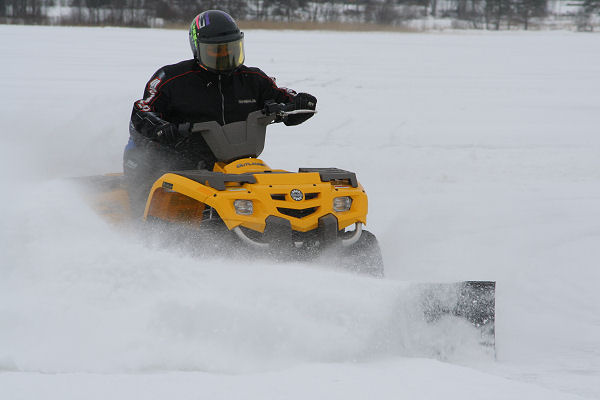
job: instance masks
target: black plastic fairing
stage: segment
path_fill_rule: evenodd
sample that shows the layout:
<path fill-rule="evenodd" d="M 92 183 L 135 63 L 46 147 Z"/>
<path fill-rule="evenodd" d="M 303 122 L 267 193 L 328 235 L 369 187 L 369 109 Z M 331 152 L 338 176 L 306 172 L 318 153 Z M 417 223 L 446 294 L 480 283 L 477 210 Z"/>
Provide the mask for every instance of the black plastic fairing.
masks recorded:
<path fill-rule="evenodd" d="M 222 126 L 215 121 L 196 123 L 192 125 L 191 134 L 201 134 L 207 144 L 214 154 L 217 160 L 228 163 L 235 160 L 250 157 L 256 158 L 263 152 L 266 132 L 266 126 L 275 119 L 274 115 L 269 116 L 262 113 L 262 111 L 256 111 L 249 114 L 246 121 L 233 122 Z"/>

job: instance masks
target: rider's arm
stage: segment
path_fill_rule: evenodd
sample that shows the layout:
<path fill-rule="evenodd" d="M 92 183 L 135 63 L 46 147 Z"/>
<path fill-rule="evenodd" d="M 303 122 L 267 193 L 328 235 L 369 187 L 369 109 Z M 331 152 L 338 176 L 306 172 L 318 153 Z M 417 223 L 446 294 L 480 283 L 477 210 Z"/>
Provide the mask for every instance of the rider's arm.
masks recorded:
<path fill-rule="evenodd" d="M 294 103 L 298 95 L 294 90 L 282 87 L 278 87 L 274 81 L 274 80 L 264 75 L 263 86 L 263 98 L 267 100 L 273 100 L 278 103 Z M 291 126 L 300 124 L 314 115 L 312 114 L 296 114 L 287 116 L 284 120 L 285 125 Z"/>
<path fill-rule="evenodd" d="M 134 102 L 131 118 L 131 124 L 137 132 L 151 139 L 156 139 L 155 135 L 158 128 L 169 123 L 163 117 L 169 103 L 169 95 L 160 89 L 165 77 L 164 71 L 161 69 L 154 74 L 145 87 L 143 98 Z"/>

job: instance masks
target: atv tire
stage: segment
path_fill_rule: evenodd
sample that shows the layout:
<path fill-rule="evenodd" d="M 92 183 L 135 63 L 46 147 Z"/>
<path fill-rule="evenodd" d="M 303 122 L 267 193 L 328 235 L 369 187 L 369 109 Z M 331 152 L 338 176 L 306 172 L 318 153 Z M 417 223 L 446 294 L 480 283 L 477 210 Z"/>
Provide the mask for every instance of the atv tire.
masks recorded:
<path fill-rule="evenodd" d="M 340 249 L 340 262 L 342 268 L 362 274 L 366 274 L 376 277 L 384 277 L 384 268 L 382 254 L 375 235 L 368 231 L 363 231 L 359 240 L 354 244 L 348 247 Z"/>

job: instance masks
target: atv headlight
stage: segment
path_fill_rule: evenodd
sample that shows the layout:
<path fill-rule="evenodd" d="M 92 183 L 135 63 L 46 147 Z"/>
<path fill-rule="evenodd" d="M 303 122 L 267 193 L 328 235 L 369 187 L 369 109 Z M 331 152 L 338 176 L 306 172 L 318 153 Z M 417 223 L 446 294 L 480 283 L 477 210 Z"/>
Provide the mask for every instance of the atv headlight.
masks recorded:
<path fill-rule="evenodd" d="M 237 214 L 244 215 L 249 215 L 253 214 L 253 204 L 252 200 L 241 200 L 239 199 L 234 201 L 234 207 L 235 209 Z"/>
<path fill-rule="evenodd" d="M 333 203 L 333 207 L 334 211 L 339 212 L 344 212 L 349 210 L 351 206 L 352 202 L 352 201 L 351 197 L 345 196 L 343 197 L 338 197 L 334 198 Z"/>

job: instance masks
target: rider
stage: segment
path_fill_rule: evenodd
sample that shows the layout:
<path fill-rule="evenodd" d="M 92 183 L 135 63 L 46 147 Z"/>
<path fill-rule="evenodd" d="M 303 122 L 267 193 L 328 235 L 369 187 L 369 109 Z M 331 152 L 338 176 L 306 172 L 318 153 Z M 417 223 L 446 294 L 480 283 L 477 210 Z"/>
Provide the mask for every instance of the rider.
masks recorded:
<path fill-rule="evenodd" d="M 154 181 L 167 171 L 191 169 L 212 169 L 216 159 L 200 135 L 183 139 L 180 129 L 186 123 L 216 121 L 222 125 L 238 121 L 245 121 L 249 113 L 263 109 L 267 100 L 272 100 L 278 103 L 293 103 L 296 109 L 315 109 L 317 100 L 314 96 L 279 87 L 260 69 L 243 65 L 244 59 L 243 34 L 231 16 L 220 10 L 210 10 L 197 15 L 192 22 L 189 31 L 189 38 L 194 58 L 161 68 L 154 74 L 146 85 L 143 98 L 134 103 L 129 130 L 131 135 L 124 154 L 124 170 L 133 212 L 138 215 L 142 213 L 148 193 Z M 285 125 L 296 125 L 310 118 L 313 114 L 294 114 L 284 118 Z"/>

